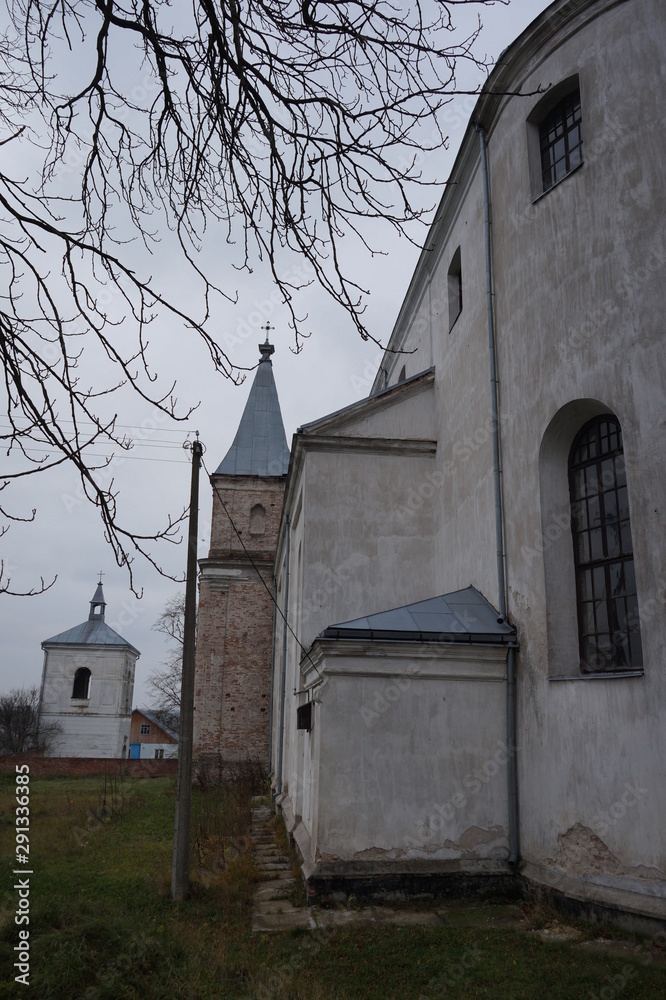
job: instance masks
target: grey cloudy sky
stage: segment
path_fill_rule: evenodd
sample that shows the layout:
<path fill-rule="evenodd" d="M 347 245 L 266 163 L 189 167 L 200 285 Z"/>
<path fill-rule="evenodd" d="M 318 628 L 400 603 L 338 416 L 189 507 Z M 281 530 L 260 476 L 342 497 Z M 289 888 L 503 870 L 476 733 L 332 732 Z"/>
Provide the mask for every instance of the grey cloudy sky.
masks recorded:
<path fill-rule="evenodd" d="M 33 524 L 15 524 L 0 542 L 1 552 L 17 590 L 59 575 L 56 583 L 46 594 L 32 598 L 0 597 L 0 691 L 41 682 L 41 641 L 86 619 L 100 569 L 107 603 L 106 621 L 142 652 L 137 668 L 134 705 L 149 704 L 145 677 L 160 664 L 165 651 L 162 637 L 151 629 L 169 597 L 183 588 L 136 560 L 136 578 L 144 593 L 140 602 L 129 591 L 126 570 L 118 568 L 104 538 L 99 514 L 82 497 L 75 471 L 60 467 L 37 477 L 29 477 L 12 490 L 13 509 L 38 510 Z M 120 510 L 135 529 L 149 534 L 166 523 L 169 514 L 178 515 L 189 500 L 190 463 L 181 443 L 197 429 L 206 447 L 205 461 L 212 472 L 230 447 L 254 374 L 239 388 L 211 372 L 205 349 L 186 340 L 174 326 L 151 331 L 154 357 L 163 358 L 165 369 L 178 376 L 178 397 L 185 403 L 201 403 L 186 425 L 173 423 L 127 394 L 118 418 L 136 444 L 130 453 L 115 460 L 110 469 L 120 493 Z M 288 441 L 297 427 L 367 395 L 381 355 L 377 345 L 361 341 L 343 311 L 338 309 L 314 286 L 301 296 L 301 311 L 307 311 L 313 333 L 297 356 L 290 349 L 294 342 L 268 274 L 258 267 L 252 275 L 232 276 L 240 294 L 237 306 L 226 305 L 216 318 L 222 344 L 237 365 L 253 366 L 258 359 L 257 345 L 265 336 L 259 329 L 268 319 L 276 351 L 273 364 Z M 370 293 L 366 315 L 370 332 L 386 343 L 418 257 L 418 250 L 405 239 L 385 232 L 380 237 L 385 255 L 372 258 L 350 240 L 341 244 L 348 272 L 359 273 Z M 477 52 L 495 58 L 548 4 L 538 0 L 512 0 L 509 7 L 498 4 L 481 10 L 484 27 Z M 474 97 L 460 96 L 445 111 L 443 120 L 450 137 L 449 149 L 430 154 L 423 170 L 442 181 L 447 178 L 474 104 Z M 204 474 L 201 484 L 199 556 L 207 555 L 211 506 L 210 489 Z M 161 546 L 153 549 L 158 562 L 170 573 L 183 573 L 186 559 L 185 546 Z M 220 232 L 216 249 L 221 274 L 225 273 L 224 234 Z M 174 260 L 169 280 L 179 281 L 179 261 Z M 433 204 L 440 194 L 432 191 Z"/>

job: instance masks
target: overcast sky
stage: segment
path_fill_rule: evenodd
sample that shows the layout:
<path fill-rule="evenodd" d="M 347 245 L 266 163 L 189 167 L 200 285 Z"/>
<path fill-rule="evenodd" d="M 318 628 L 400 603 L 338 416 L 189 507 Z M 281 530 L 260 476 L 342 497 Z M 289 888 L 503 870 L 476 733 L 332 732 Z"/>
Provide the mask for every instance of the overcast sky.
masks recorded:
<path fill-rule="evenodd" d="M 134 706 L 150 705 L 145 678 L 160 664 L 165 651 L 162 637 L 151 628 L 169 598 L 183 588 L 137 560 L 134 570 L 144 595 L 139 602 L 129 590 L 126 570 L 118 568 L 104 538 L 99 514 L 76 492 L 79 483 L 74 472 L 63 467 L 25 480 L 13 492 L 13 504 L 38 511 L 31 525 L 15 524 L 0 542 L 0 551 L 17 590 L 59 576 L 49 592 L 29 599 L 0 595 L 0 692 L 40 683 L 43 658 L 40 642 L 85 620 L 101 569 L 103 574 L 107 622 L 142 652 L 136 671 Z M 205 462 L 212 473 L 232 443 L 254 373 L 239 387 L 212 373 L 204 351 L 184 346 L 182 332 L 173 327 L 152 332 L 167 369 L 178 373 L 180 400 L 201 404 L 187 425 L 177 425 L 129 397 L 119 419 L 136 444 L 130 453 L 112 464 L 123 515 L 137 530 L 149 533 L 165 524 L 169 513 L 177 516 L 188 502 L 190 478 L 189 455 L 181 448 L 189 431 L 199 430 L 206 449 Z M 324 293 L 312 287 L 302 299 L 314 332 L 298 356 L 291 352 L 293 341 L 284 311 L 278 307 L 270 277 L 259 268 L 240 282 L 238 304 L 221 310 L 218 320 L 222 343 L 237 364 L 251 366 L 258 360 L 259 328 L 269 320 L 276 351 L 272 360 L 288 442 L 298 426 L 368 395 L 381 355 L 375 344 L 362 342 L 341 310 L 336 312 Z M 369 330 L 386 343 L 418 257 L 417 249 L 395 235 L 381 244 L 387 255 L 371 258 L 349 243 L 346 271 L 361 274 L 370 294 L 367 315 Z M 482 10 L 483 29 L 479 51 L 495 58 L 548 4 L 539 0 L 512 0 L 509 7 L 498 4 Z M 427 170 L 445 182 L 475 102 L 471 97 L 459 97 L 444 116 L 450 138 L 449 148 L 430 155 Z M 204 473 L 201 483 L 199 558 L 207 556 L 212 493 Z M 186 560 L 185 545 L 156 548 L 157 560 L 172 574 L 183 574 Z M 219 233 L 220 270 L 224 271 L 224 235 Z M 173 262 L 173 281 L 179 281 L 178 261 Z M 440 195 L 433 191 L 433 204 Z"/>

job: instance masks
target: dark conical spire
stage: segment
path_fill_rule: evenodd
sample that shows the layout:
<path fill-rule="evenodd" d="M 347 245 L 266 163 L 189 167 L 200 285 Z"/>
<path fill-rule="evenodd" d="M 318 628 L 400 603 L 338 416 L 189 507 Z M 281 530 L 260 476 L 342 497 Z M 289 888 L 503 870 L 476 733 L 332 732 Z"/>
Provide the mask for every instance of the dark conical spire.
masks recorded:
<path fill-rule="evenodd" d="M 289 452 L 270 358 L 276 349 L 267 341 L 259 346 L 261 358 L 247 402 L 233 444 L 217 469 L 216 474 L 233 475 L 253 475 L 267 477 L 286 475 L 289 462 Z"/>
<path fill-rule="evenodd" d="M 94 595 L 90 603 L 89 621 L 90 620 L 104 621 L 104 617 L 106 604 L 102 588 L 101 577 Z"/>

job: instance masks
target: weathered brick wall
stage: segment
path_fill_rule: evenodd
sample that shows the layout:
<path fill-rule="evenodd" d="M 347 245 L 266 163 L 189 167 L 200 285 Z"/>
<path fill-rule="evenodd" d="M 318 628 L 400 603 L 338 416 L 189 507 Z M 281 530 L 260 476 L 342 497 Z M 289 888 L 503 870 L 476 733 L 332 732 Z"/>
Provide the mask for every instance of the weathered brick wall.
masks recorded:
<path fill-rule="evenodd" d="M 218 494 L 222 497 L 232 519 L 242 537 L 245 546 L 253 557 L 274 559 L 282 510 L 286 477 L 266 478 L 254 476 L 212 476 L 213 492 L 213 504 L 209 558 L 228 558 L 233 556 L 244 557 L 243 548 L 220 502 Z M 250 514 L 253 507 L 260 503 L 266 510 L 265 531 L 260 535 L 250 534 Z"/>
<path fill-rule="evenodd" d="M 268 747 L 273 611 L 273 568 L 286 479 L 276 478 L 214 476 L 212 481 L 218 488 L 247 548 L 270 592 L 266 590 L 245 553 L 214 490 L 210 553 L 208 560 L 202 560 L 198 619 L 195 688 L 194 752 L 197 756 L 216 754 L 227 760 L 254 760 L 268 766 Z M 258 503 L 265 509 L 264 531 L 260 533 L 250 531 L 250 513 Z"/>
<path fill-rule="evenodd" d="M 16 765 L 25 763 L 29 765 L 31 775 L 35 777 L 54 776 L 78 776 L 122 773 L 129 777 L 161 777 L 177 773 L 177 759 L 141 759 L 46 757 L 28 753 L 0 756 L 0 774 L 15 774 Z"/>

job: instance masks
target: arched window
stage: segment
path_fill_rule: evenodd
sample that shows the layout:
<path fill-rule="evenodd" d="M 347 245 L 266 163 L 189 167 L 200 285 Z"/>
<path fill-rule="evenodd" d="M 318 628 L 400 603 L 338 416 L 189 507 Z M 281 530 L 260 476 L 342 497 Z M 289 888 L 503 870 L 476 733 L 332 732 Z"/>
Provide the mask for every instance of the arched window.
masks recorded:
<path fill-rule="evenodd" d="M 85 667 L 81 667 L 76 670 L 74 681 L 72 696 L 73 699 L 88 699 L 90 692 L 91 671 Z"/>
<path fill-rule="evenodd" d="M 641 667 L 643 660 L 621 428 L 618 420 L 609 413 L 589 420 L 575 437 L 569 456 L 569 476 L 581 671 L 585 673 L 602 673 Z"/>
<path fill-rule="evenodd" d="M 581 125 L 581 111 L 580 90 L 575 90 L 564 97 L 548 114 L 540 124 L 540 145 L 543 192 L 547 191 L 583 162 L 583 143 Z"/>
<path fill-rule="evenodd" d="M 453 256 L 449 268 L 447 277 L 448 291 L 449 319 L 449 332 L 450 332 L 462 311 L 463 305 L 462 275 L 461 266 L 461 250 L 458 246 Z"/>
<path fill-rule="evenodd" d="M 250 535 L 260 535 L 265 533 L 265 518 L 266 514 L 265 509 L 261 504 L 257 504 L 252 507 L 250 514 Z"/>
<path fill-rule="evenodd" d="M 551 87 L 531 111 L 527 119 L 527 142 L 532 198 L 536 200 L 583 164 L 583 145 L 581 99 L 579 77 L 574 75 Z"/>

